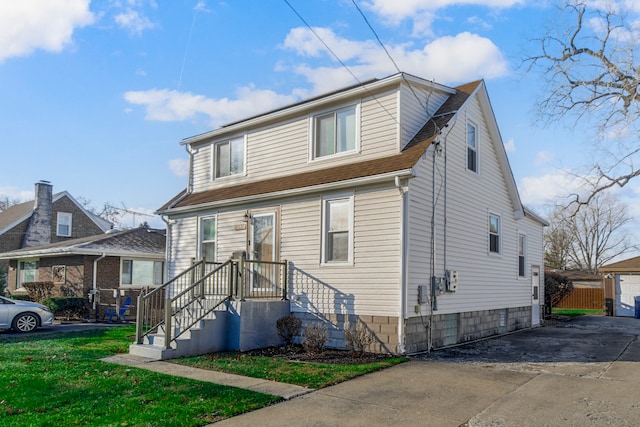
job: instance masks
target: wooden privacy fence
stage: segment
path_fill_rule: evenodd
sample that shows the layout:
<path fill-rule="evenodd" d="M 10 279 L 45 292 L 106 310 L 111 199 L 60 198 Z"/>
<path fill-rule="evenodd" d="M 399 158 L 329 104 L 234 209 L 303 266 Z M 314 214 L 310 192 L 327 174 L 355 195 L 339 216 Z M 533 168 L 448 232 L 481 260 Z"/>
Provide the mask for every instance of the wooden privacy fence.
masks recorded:
<path fill-rule="evenodd" d="M 554 305 L 554 307 L 559 308 L 588 309 L 604 310 L 605 305 L 604 292 L 604 288 L 574 288 L 574 290 L 560 302 Z"/>

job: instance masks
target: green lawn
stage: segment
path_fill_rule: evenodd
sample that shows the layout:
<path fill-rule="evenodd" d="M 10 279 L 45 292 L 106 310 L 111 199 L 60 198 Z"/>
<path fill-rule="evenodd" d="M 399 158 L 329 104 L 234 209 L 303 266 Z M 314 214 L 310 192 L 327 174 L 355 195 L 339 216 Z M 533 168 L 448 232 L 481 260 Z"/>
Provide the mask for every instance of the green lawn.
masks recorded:
<path fill-rule="evenodd" d="M 200 426 L 277 402 L 281 398 L 234 388 L 164 375 L 140 369 L 102 362 L 100 358 L 127 351 L 134 331 L 131 326 L 52 335 L 30 334 L 14 338 L 0 335 L 0 423 L 3 427 L 18 426 Z"/>
<path fill-rule="evenodd" d="M 585 315 L 604 315 L 603 310 L 578 309 L 558 308 L 552 308 L 552 314 L 568 316 L 575 317 Z"/>
<path fill-rule="evenodd" d="M 236 352 L 227 352 L 172 360 L 176 363 L 205 369 L 214 370 L 298 385 L 313 388 L 321 388 L 341 382 L 364 374 L 382 369 L 406 361 L 405 357 L 392 358 L 372 363 L 348 364 L 325 364 L 290 361 L 271 357 L 253 356 Z"/>

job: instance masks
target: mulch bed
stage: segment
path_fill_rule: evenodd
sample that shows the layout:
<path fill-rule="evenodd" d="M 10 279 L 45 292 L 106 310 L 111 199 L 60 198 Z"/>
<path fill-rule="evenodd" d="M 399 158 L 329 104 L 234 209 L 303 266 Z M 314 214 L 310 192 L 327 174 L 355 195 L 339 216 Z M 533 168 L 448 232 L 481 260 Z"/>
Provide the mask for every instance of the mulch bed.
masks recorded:
<path fill-rule="evenodd" d="M 285 346 L 270 347 L 248 351 L 242 353 L 249 355 L 271 357 L 293 361 L 333 364 L 358 364 L 378 362 L 394 357 L 388 354 L 366 353 L 359 355 L 354 355 L 351 351 L 343 350 L 325 349 L 320 353 L 314 354 L 308 353 L 299 345 Z"/>

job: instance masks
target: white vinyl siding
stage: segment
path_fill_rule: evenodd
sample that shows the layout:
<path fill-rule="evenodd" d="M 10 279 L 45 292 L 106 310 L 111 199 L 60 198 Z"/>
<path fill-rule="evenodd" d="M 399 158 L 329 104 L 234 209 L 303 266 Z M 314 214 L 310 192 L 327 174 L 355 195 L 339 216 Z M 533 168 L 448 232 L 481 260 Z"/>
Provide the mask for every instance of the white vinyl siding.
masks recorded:
<path fill-rule="evenodd" d="M 466 122 L 460 119 L 453 127 L 447 138 L 447 154 L 448 168 L 446 188 L 447 202 L 446 242 L 443 220 L 445 215 L 443 177 L 438 175 L 437 199 L 435 243 L 436 249 L 435 275 L 443 275 L 445 269 L 458 270 L 458 285 L 456 293 L 439 295 L 437 314 L 441 314 L 526 306 L 531 304 L 531 282 L 517 279 L 517 258 L 513 256 L 496 256 L 488 251 L 488 212 L 499 213 L 501 218 L 501 253 L 506 254 L 517 254 L 517 230 L 527 231 L 529 251 L 528 265 L 542 265 L 542 226 L 527 218 L 516 219 L 512 202 L 505 181 L 512 178 L 504 175 L 499 164 L 494 141 L 489 138 L 480 138 L 479 148 L 482 152 L 483 166 L 481 175 L 466 173 Z M 417 177 L 409 181 L 410 208 L 409 231 L 410 246 L 409 265 L 409 280 L 406 307 L 413 307 L 417 301 L 417 287 L 428 283 L 431 273 L 430 264 L 432 244 L 430 226 L 433 196 L 432 149 L 428 149 L 426 158 L 420 161 L 416 168 Z M 458 114 L 463 117 L 468 116 L 476 124 L 480 135 L 490 135 L 477 99 L 470 99 L 466 110 Z M 444 159 L 442 155 L 438 159 L 438 169 L 442 170 Z M 422 315 L 428 314 L 428 304 L 424 304 Z M 530 257 L 533 253 L 541 255 L 536 259 Z M 413 310 L 408 310 L 408 316 L 414 316 Z"/>
<path fill-rule="evenodd" d="M 448 96 L 444 93 L 413 84 L 409 87 L 406 83 L 401 86 L 400 117 L 402 121 L 402 125 L 400 128 L 400 138 L 401 146 L 404 147 L 416 134 L 425 124 L 429 118 L 435 113 Z"/>

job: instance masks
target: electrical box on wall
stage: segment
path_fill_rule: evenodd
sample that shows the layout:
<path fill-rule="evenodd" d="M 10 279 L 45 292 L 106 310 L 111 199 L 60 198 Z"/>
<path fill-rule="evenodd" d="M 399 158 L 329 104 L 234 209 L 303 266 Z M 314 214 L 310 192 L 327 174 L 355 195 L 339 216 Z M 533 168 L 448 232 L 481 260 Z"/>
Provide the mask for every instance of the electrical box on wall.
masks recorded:
<path fill-rule="evenodd" d="M 428 300 L 428 295 L 427 286 L 425 285 L 419 285 L 418 288 L 418 303 L 421 304 L 426 304 Z"/>
<path fill-rule="evenodd" d="M 455 270 L 447 270 L 446 273 L 446 291 L 449 292 L 454 292 L 457 290 L 458 280 L 458 272 Z"/>

